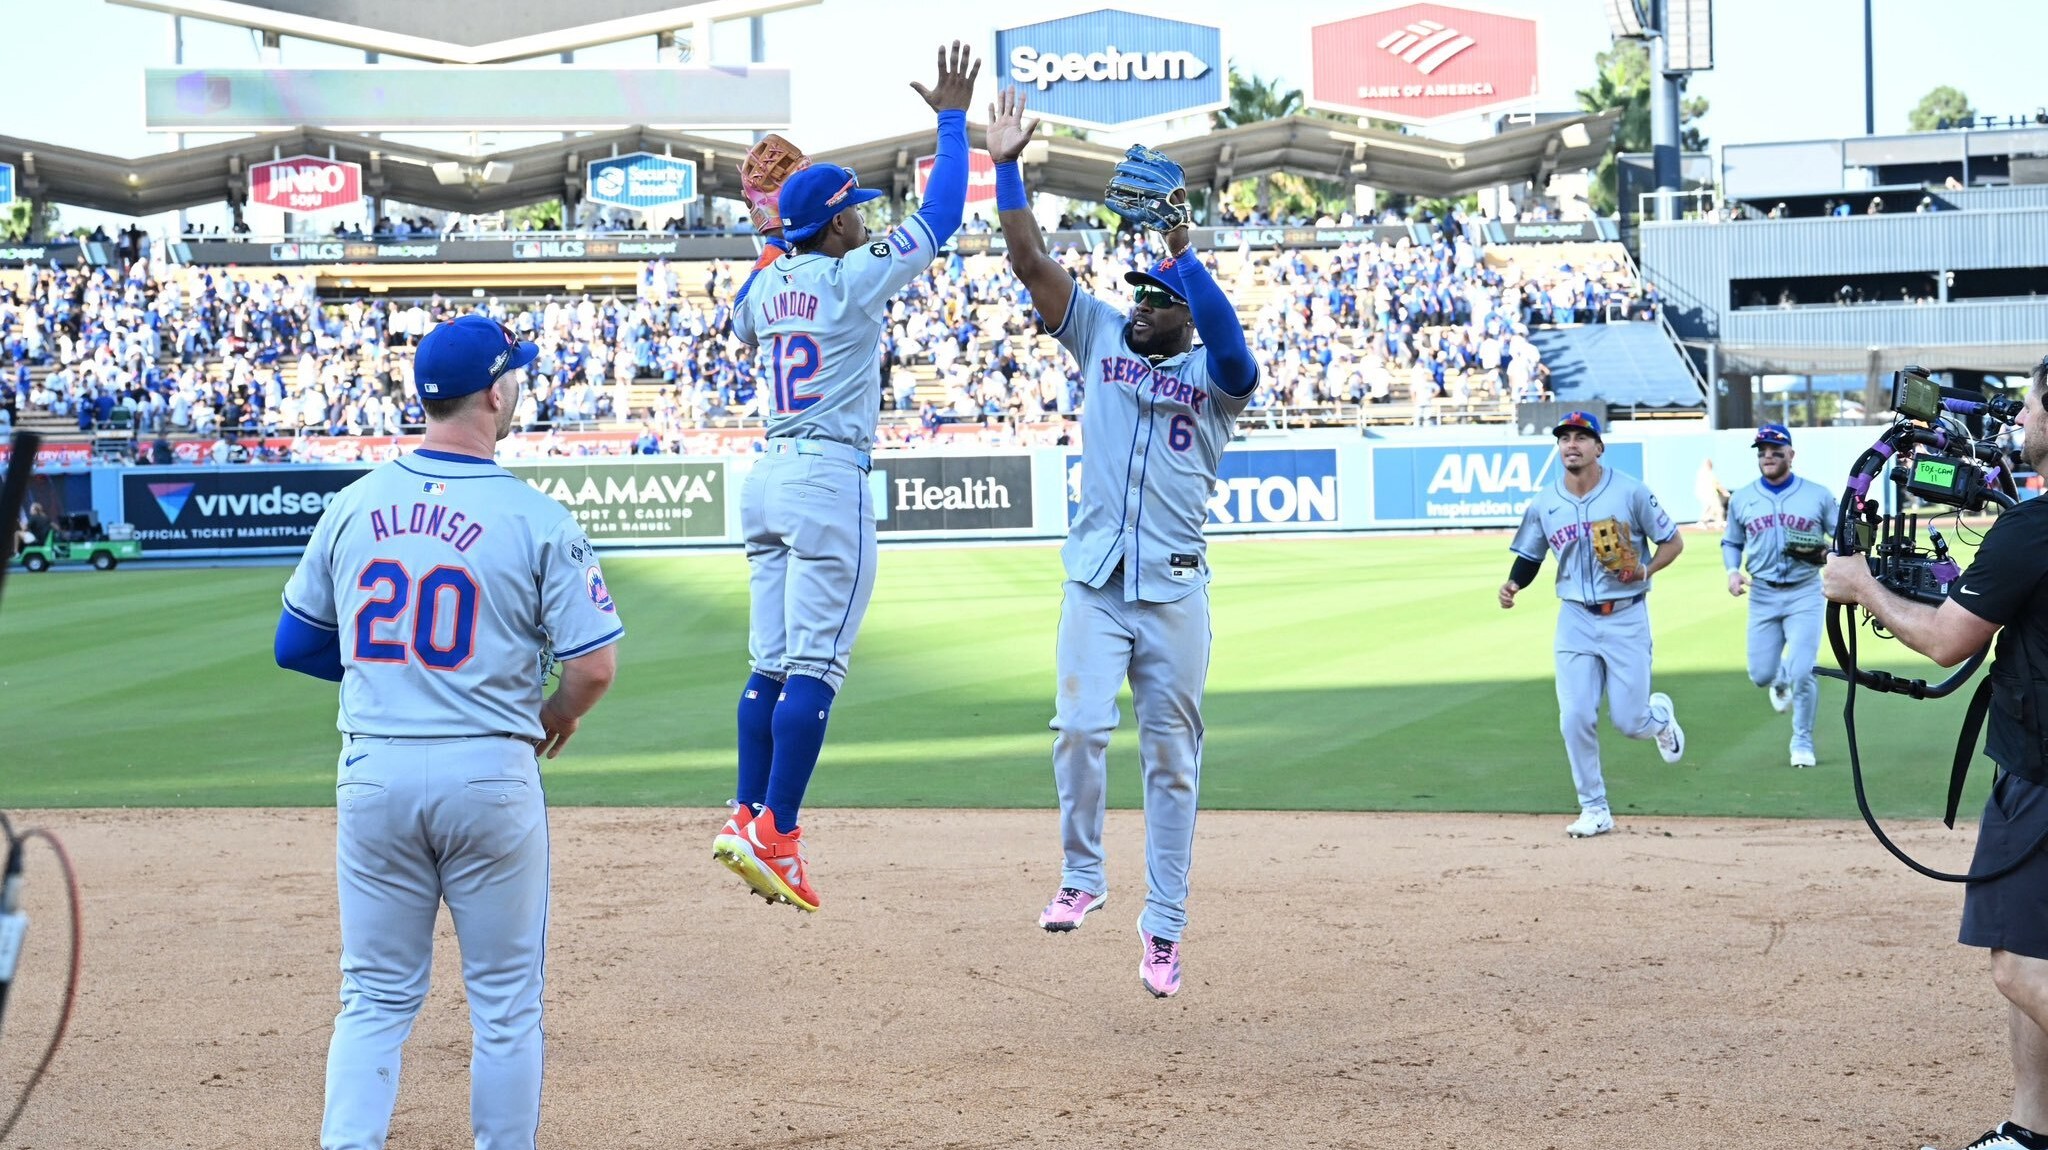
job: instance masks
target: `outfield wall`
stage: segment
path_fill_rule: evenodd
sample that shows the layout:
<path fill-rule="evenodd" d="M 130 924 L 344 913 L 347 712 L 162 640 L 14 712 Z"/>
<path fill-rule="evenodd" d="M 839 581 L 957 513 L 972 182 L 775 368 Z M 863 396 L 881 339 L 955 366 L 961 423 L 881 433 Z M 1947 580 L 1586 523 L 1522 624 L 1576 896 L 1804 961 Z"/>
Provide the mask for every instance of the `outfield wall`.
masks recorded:
<path fill-rule="evenodd" d="M 1505 528 L 1515 526 L 1529 498 L 1556 477 L 1558 465 L 1552 439 L 1420 429 L 1364 438 L 1354 431 L 1250 432 L 1226 451 L 1209 511 L 1210 534 Z M 297 554 L 329 498 L 365 471 L 368 465 L 100 467 L 50 477 L 75 511 L 84 497 L 106 523 L 131 523 L 147 554 L 196 558 Z M 1072 448 L 1009 451 L 912 451 L 879 453 L 869 477 L 881 537 L 885 540 L 1046 539 L 1066 534 L 1082 460 Z M 599 457 L 508 463 L 513 473 L 572 508 L 601 549 L 735 545 L 741 540 L 737 489 L 757 455 Z M 1607 445 L 1607 464 L 1645 479 L 1678 522 L 1699 520 L 1701 463 L 1711 458 L 1722 485 L 1738 488 L 1756 475 L 1749 430 L 1654 432 L 1617 432 Z M 1800 429 L 1795 469 L 1834 488 L 1879 428 Z"/>

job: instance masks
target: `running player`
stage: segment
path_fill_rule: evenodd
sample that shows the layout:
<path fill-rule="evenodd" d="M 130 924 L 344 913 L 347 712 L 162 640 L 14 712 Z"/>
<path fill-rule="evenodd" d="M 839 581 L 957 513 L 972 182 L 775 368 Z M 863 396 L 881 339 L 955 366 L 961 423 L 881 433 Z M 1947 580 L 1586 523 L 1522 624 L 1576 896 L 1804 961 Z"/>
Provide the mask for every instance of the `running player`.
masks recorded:
<path fill-rule="evenodd" d="M 1571 412 L 1552 429 L 1562 467 L 1555 482 L 1532 498 L 1510 547 L 1517 558 L 1497 597 L 1503 610 L 1514 607 L 1516 594 L 1535 579 L 1546 551 L 1555 551 L 1559 558 L 1556 588 L 1561 601 L 1555 639 L 1556 688 L 1566 749 L 1582 814 L 1565 829 L 1575 839 L 1608 833 L 1614 826 L 1601 768 L 1597 728 L 1599 700 L 1604 690 L 1614 726 L 1630 738 L 1654 738 L 1666 763 L 1681 760 L 1685 741 L 1669 695 L 1650 692 L 1652 641 L 1646 600 L 1652 576 L 1676 559 L 1684 547 L 1676 526 L 1642 482 L 1600 464 L 1605 442 L 1597 419 L 1586 412 Z M 1625 559 L 1610 567 L 1595 554 L 1596 531 L 1626 542 Z M 1639 560 L 1647 539 L 1657 545 L 1646 568 Z"/>
<path fill-rule="evenodd" d="M 1128 272 L 1137 303 L 1128 315 L 1115 304 L 1078 291 L 1068 273 L 1046 254 L 1017 163 L 1038 122 L 1024 122 L 1025 95 L 1013 88 L 998 94 L 987 135 L 1009 261 L 1050 333 L 1074 356 L 1085 377 L 1079 507 L 1062 552 L 1066 578 L 1056 646 L 1057 681 L 1054 758 L 1064 856 L 1060 888 L 1038 920 L 1046 931 L 1072 931 L 1107 901 L 1102 846 L 1108 741 L 1119 720 L 1117 696 L 1127 677 L 1132 687 L 1144 781 L 1148 897 L 1139 921 L 1142 985 L 1158 998 L 1178 992 L 1203 735 L 1200 707 L 1210 652 L 1205 523 L 1220 457 L 1258 379 L 1235 309 L 1191 248 L 1186 223 L 1165 232 L 1170 256 L 1149 273 Z M 1184 206 L 1185 189 L 1175 189 L 1171 202 Z"/>
<path fill-rule="evenodd" d="M 1773 709 L 1793 712 L 1789 764 L 1797 769 L 1816 765 L 1813 728 L 1819 693 L 1816 664 L 1825 603 L 1819 578 L 1838 501 L 1824 486 L 1794 475 L 1790 430 L 1777 423 L 1761 426 L 1753 439 L 1760 476 L 1732 496 L 1722 546 L 1730 595 L 1750 594 L 1747 652 L 1749 676 L 1757 686 L 1766 688 Z M 1742 571 L 1746 550 L 1748 577 Z"/>
<path fill-rule="evenodd" d="M 422 448 L 379 467 L 337 494 L 327 506 L 286 589 L 274 647 L 279 665 L 340 684 L 337 863 L 342 944 L 342 1000 L 328 1055 L 322 1150 L 374 1150 L 384 1145 L 400 1081 L 400 1050 L 427 991 L 437 906 L 447 902 L 459 942 L 472 1025 L 471 1117 L 478 1150 L 530 1150 L 535 1144 L 542 1073 L 541 993 L 548 900 L 548 830 L 536 751 L 555 758 L 613 680 L 622 627 L 590 543 L 567 510 L 493 462 L 494 444 L 508 434 L 536 347 L 489 318 L 468 314 L 430 330 L 418 346 L 413 376 L 428 418 Z M 549 664 L 560 666 L 560 684 L 542 700 Z"/>
<path fill-rule="evenodd" d="M 757 270 L 742 288 L 732 323 L 735 334 L 764 351 L 774 392 L 765 452 L 744 483 L 741 511 L 750 569 L 750 673 L 738 707 L 738 779 L 730 817 L 713 841 L 714 855 L 766 899 L 815 912 L 822 902 L 809 878 L 800 836 L 799 811 L 873 586 L 877 554 L 875 521 L 866 473 L 880 408 L 878 360 L 886 307 L 892 296 L 925 269 L 962 221 L 967 183 L 966 110 L 979 67 L 965 46 L 940 47 L 937 87 L 911 84 L 938 115 L 937 157 L 920 210 L 881 240 L 872 240 L 857 208 L 885 193 L 860 187 L 854 171 L 817 162 L 790 175 L 778 193 L 782 239 L 792 250 Z"/>

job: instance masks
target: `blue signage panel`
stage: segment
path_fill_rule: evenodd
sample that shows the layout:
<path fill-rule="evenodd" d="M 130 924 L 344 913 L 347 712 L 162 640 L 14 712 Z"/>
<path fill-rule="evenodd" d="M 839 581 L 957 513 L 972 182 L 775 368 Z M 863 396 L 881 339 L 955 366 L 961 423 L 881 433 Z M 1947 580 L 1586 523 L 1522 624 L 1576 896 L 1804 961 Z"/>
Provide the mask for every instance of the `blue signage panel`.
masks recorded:
<path fill-rule="evenodd" d="M 1279 526 L 1337 526 L 1341 515 L 1335 450 L 1228 449 L 1219 462 L 1217 482 L 1208 502 L 1207 526 L 1211 529 L 1264 530 Z M 1065 461 L 1068 523 L 1072 521 L 1077 510 L 1083 457 L 1070 452 Z"/>
<path fill-rule="evenodd" d="M 1098 128 L 1132 125 L 1226 107 L 1228 71 L 1219 28 L 1114 9 L 1102 10 L 996 31 L 997 83 L 1016 86 L 1026 92 L 1031 114 L 1045 119 Z"/>
<path fill-rule="evenodd" d="M 1418 447 L 1376 447 L 1372 449 L 1373 519 L 1382 522 L 1420 521 L 1445 524 L 1518 522 L 1532 496 L 1555 479 L 1560 467 L 1554 441 Z M 1639 478 L 1643 475 L 1643 446 L 1639 443 L 1608 443 L 1602 464 Z"/>
<path fill-rule="evenodd" d="M 11 204 L 15 198 L 15 168 L 10 164 L 0 162 L 0 205 Z"/>
<path fill-rule="evenodd" d="M 586 198 L 592 202 L 623 208 L 639 210 L 692 201 L 697 198 L 697 165 L 691 160 L 640 152 L 591 161 L 587 166 Z"/>

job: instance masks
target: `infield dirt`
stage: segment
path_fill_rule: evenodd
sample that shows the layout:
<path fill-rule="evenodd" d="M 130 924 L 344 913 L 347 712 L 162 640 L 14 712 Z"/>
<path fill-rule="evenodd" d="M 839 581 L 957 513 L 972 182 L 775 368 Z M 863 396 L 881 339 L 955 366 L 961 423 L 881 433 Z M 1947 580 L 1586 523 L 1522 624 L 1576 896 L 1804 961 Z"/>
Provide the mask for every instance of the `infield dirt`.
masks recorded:
<path fill-rule="evenodd" d="M 1567 817 L 1205 812 L 1198 830 L 1182 995 L 1154 1001 L 1140 989 L 1134 921 L 1144 895 L 1141 816 L 1110 813 L 1110 905 L 1073 936 L 1048 936 L 1033 923 L 1059 878 L 1054 812 L 815 810 L 805 821 L 823 913 L 767 907 L 709 857 L 721 811 L 573 808 L 553 811 L 553 897 L 546 998 L 547 1064 L 543 1147 L 1471 1147 L 1905 1147 L 1963 1144 L 2007 1113 L 2006 1010 L 1989 983 L 1985 954 L 1953 943 L 1961 890 L 1909 874 L 1854 823 L 1623 818 L 1616 834 L 1570 842 Z M 74 1028 L 11 1142 L 23 1150 L 312 1146 L 318 1137 L 324 1057 L 338 990 L 332 812 L 317 810 L 28 811 L 65 839 L 84 877 L 87 952 Z M 391 1147 L 466 1147 L 468 1028 L 453 940 L 444 911 L 431 993 L 407 1050 Z M 12 1099 L 53 1023 L 61 980 L 62 892 L 47 853 L 29 856 L 30 941 L 0 1039 L 0 1098 Z M 1922 823 L 1893 828 L 1906 848 L 1960 867 L 1973 836 Z"/>

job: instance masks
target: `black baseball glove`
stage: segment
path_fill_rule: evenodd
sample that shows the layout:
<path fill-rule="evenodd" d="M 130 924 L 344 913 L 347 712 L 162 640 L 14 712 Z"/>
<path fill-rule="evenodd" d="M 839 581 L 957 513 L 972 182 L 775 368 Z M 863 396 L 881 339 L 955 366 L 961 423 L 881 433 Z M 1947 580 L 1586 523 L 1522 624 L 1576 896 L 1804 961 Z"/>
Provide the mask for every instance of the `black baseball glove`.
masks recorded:
<path fill-rule="evenodd" d="M 1797 561 L 1816 566 L 1824 565 L 1828 554 L 1827 540 L 1823 534 L 1817 531 L 1806 531 L 1788 528 L 1784 537 L 1784 549 L 1787 556 Z"/>
<path fill-rule="evenodd" d="M 1180 166 L 1159 151 L 1140 145 L 1133 145 L 1115 168 L 1105 194 L 1105 203 L 1123 219 L 1144 229 L 1163 232 L 1191 223 L 1192 211 L 1185 202 L 1172 203 L 1170 197 L 1184 186 L 1184 174 Z"/>

